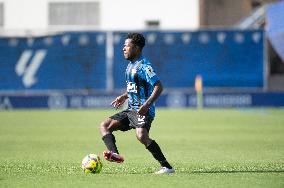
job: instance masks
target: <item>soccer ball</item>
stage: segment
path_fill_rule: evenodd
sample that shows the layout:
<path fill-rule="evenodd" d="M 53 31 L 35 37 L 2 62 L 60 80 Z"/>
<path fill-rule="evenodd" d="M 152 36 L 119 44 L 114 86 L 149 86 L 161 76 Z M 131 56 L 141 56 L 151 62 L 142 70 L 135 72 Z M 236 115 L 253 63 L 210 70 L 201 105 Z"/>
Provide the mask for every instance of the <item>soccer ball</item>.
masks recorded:
<path fill-rule="evenodd" d="M 83 171 L 86 173 L 100 173 L 102 169 L 102 164 L 99 156 L 95 154 L 89 154 L 83 158 L 81 168 L 82 166 Z"/>

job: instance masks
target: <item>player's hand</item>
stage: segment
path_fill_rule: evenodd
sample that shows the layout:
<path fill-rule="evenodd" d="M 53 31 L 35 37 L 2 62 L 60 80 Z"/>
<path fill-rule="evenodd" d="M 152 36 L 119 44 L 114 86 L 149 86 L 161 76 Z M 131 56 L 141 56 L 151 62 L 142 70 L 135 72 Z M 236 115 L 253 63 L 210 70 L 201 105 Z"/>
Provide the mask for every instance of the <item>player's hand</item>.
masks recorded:
<path fill-rule="evenodd" d="M 113 101 L 111 103 L 112 106 L 117 109 L 117 108 L 121 107 L 121 106 L 125 101 L 127 98 L 125 96 L 121 95 L 122 96 L 119 96 Z"/>
<path fill-rule="evenodd" d="M 139 108 L 138 113 L 139 115 L 144 116 L 146 115 L 148 111 L 150 106 L 145 103 L 146 104 L 144 104 Z"/>

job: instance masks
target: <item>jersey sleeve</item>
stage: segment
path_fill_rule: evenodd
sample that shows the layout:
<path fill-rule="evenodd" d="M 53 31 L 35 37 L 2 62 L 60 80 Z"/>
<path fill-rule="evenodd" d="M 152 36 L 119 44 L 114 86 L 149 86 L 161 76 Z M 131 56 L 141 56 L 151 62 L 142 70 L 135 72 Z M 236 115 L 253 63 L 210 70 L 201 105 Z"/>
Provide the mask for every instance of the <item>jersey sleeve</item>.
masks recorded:
<path fill-rule="evenodd" d="M 160 80 L 156 73 L 155 72 L 151 65 L 144 65 L 143 68 L 144 78 L 146 81 L 147 82 L 154 86 L 155 83 L 159 80 Z"/>

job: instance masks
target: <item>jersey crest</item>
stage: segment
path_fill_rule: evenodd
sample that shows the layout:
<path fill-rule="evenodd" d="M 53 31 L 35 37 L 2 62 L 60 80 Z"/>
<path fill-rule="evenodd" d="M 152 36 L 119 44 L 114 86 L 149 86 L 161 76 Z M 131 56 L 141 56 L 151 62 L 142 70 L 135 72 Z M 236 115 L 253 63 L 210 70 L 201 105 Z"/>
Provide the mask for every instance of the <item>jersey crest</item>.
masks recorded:
<path fill-rule="evenodd" d="M 146 71 L 147 75 L 151 78 L 156 75 L 152 67 L 148 65 L 147 67 L 146 65 Z"/>

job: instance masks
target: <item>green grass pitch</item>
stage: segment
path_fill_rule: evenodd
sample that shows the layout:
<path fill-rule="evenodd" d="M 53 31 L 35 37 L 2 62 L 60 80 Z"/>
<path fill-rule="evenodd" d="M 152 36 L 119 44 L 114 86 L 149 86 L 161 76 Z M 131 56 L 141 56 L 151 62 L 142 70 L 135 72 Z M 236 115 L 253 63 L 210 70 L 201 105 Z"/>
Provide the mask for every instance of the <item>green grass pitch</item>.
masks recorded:
<path fill-rule="evenodd" d="M 210 109 L 198 110 L 192 109 L 174 110 L 158 109 L 156 118 L 152 126 L 150 136 L 158 142 L 168 159 L 176 169 L 176 173 L 171 175 L 156 175 L 152 173 L 159 169 L 158 163 L 154 160 L 149 152 L 137 140 L 133 131 L 115 133 L 118 147 L 125 160 L 124 164 L 115 164 L 102 160 L 104 166 L 101 174 L 83 174 L 80 167 L 82 158 L 89 153 L 95 153 L 101 155 L 105 148 L 99 133 L 99 125 L 102 120 L 116 111 L 110 110 L 86 110 L 48 111 L 44 110 L 0 111 L 0 187 L 104 187 L 115 187 L 119 188 L 132 187 L 156 187 L 250 187 L 284 187 L 284 109 Z"/>

